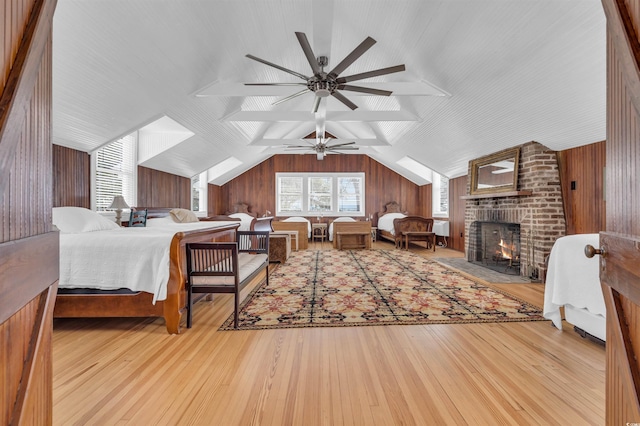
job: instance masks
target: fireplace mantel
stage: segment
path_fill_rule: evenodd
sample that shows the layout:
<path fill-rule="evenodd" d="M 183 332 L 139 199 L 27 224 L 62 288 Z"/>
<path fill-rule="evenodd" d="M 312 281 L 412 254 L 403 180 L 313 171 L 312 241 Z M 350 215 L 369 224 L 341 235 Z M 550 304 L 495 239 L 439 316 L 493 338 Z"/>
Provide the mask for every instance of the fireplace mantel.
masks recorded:
<path fill-rule="evenodd" d="M 479 194 L 473 195 L 467 195 L 459 197 L 464 200 L 482 199 L 491 198 L 496 198 L 518 196 L 528 196 L 532 195 L 532 191 L 528 190 L 522 190 L 518 191 L 514 191 L 502 192 Z"/>

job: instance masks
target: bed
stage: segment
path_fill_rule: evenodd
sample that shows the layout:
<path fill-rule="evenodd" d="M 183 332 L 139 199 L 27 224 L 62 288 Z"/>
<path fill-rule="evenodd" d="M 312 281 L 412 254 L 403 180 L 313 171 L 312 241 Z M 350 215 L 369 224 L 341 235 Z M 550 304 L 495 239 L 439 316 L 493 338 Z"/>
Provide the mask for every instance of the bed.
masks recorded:
<path fill-rule="evenodd" d="M 245 203 L 235 203 L 230 210 L 226 212 L 227 217 L 234 219 L 239 219 L 241 223 L 239 230 L 244 231 L 273 231 L 271 224 L 273 217 L 260 217 L 255 213 L 249 212 L 249 206 Z M 220 216 L 215 216 L 212 220 L 221 220 L 224 218 Z"/>
<path fill-rule="evenodd" d="M 560 308 L 564 306 L 564 315 L 567 322 L 573 325 L 577 332 L 584 336 L 586 333 L 603 341 L 606 341 L 606 309 L 599 278 L 599 257 L 587 258 L 584 253 L 584 247 L 588 244 L 599 248 L 599 234 L 580 234 L 562 237 L 556 240 L 549 256 L 545 287 L 543 314 L 545 318 L 550 319 L 557 328 L 562 330 L 562 317 Z"/>
<path fill-rule="evenodd" d="M 394 219 L 403 218 L 407 216 L 407 213 L 401 211 L 400 206 L 396 201 L 386 203 L 383 211 L 376 213 L 377 222 L 376 223 L 378 237 L 392 242 L 397 246 L 397 241 L 394 226 Z"/>
<path fill-rule="evenodd" d="M 332 247 L 335 249 L 340 249 L 343 247 L 358 247 L 371 248 L 372 241 L 371 234 L 371 221 L 341 220 L 335 219 L 330 225 L 329 237 L 332 242 Z M 339 232 L 342 234 L 339 242 L 337 236 Z"/>
<path fill-rule="evenodd" d="M 81 317 L 145 317 L 160 316 L 165 318 L 167 332 L 174 334 L 179 333 L 181 316 L 185 312 L 186 294 L 186 271 L 185 244 L 193 242 L 220 241 L 234 241 L 236 231 L 239 225 L 238 221 L 197 221 L 177 223 L 169 216 L 169 209 L 148 209 L 147 227 L 120 228 L 111 221 L 90 210 L 76 207 L 53 208 L 53 221 L 60 231 L 60 270 L 59 291 L 53 315 L 58 318 Z"/>
<path fill-rule="evenodd" d="M 356 222 L 356 220 L 350 217 L 339 217 L 335 219 L 329 224 L 328 231 L 328 237 L 331 242 L 335 241 L 335 236 L 334 223 L 347 222 Z"/>
<path fill-rule="evenodd" d="M 274 231 L 296 231 L 298 236 L 298 250 L 304 250 L 308 248 L 308 241 L 311 237 L 311 222 L 303 217 L 289 217 L 289 218 L 277 221 L 275 220 L 271 222 L 272 227 Z"/>

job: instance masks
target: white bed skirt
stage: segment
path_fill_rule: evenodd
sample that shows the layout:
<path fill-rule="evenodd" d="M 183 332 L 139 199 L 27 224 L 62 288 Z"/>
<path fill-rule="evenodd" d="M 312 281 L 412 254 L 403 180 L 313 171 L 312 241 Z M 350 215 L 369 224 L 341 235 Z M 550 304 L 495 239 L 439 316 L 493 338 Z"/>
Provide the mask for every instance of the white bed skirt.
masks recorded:
<path fill-rule="evenodd" d="M 565 305 L 564 308 L 565 320 L 569 323 L 596 337 L 602 341 L 606 341 L 606 318 L 602 315 L 590 313 L 588 310 L 575 308 L 570 305 Z"/>

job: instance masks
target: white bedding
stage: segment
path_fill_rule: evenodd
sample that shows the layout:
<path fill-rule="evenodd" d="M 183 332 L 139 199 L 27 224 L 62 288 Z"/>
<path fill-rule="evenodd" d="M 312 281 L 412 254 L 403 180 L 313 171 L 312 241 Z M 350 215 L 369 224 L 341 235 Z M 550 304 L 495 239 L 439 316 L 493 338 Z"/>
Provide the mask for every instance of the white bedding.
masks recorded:
<path fill-rule="evenodd" d="M 559 238 L 554 244 L 550 253 L 545 288 L 543 316 L 550 319 L 557 328 L 562 330 L 560 307 L 568 305 L 578 309 L 586 309 L 589 313 L 606 318 L 606 309 L 599 279 L 599 258 L 596 256 L 590 259 L 583 254 L 585 245 L 590 244 L 596 248 L 599 248 L 599 234 L 578 234 Z"/>
<path fill-rule="evenodd" d="M 303 217 L 288 217 L 290 218 L 283 219 L 282 222 L 306 222 L 308 225 L 308 234 L 307 239 L 311 239 L 312 228 L 311 223 L 309 220 Z"/>
<path fill-rule="evenodd" d="M 394 219 L 408 217 L 402 213 L 388 213 L 378 218 L 378 223 L 377 227 L 379 231 L 380 230 L 388 232 L 392 235 L 395 235 L 394 225 L 393 223 Z"/>
<path fill-rule="evenodd" d="M 78 233 L 60 233 L 60 271 L 59 288 L 91 288 L 105 290 L 127 288 L 136 291 L 144 291 L 154 294 L 153 302 L 165 299 L 170 265 L 169 253 L 171 240 L 176 232 L 189 230 L 211 228 L 228 225 L 230 222 L 212 222 L 172 223 L 164 221 L 161 226 L 159 222 L 147 227 L 137 227 Z"/>
<path fill-rule="evenodd" d="M 355 222 L 356 220 L 350 217 L 338 217 L 329 224 L 328 233 L 329 241 L 333 241 L 333 223 L 336 222 Z"/>
<path fill-rule="evenodd" d="M 251 229 L 251 224 L 254 219 L 254 217 L 248 214 L 244 213 L 235 213 L 230 215 L 229 216 L 229 217 L 242 220 L 241 221 L 240 227 L 237 229 L 240 231 L 250 231 Z"/>

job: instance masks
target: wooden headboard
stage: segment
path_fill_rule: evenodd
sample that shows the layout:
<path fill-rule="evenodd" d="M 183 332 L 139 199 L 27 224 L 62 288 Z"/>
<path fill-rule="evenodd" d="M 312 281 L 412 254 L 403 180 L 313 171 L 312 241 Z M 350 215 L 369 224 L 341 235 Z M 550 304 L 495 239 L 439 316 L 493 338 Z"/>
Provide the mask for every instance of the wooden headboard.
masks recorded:
<path fill-rule="evenodd" d="M 249 212 L 249 205 L 245 203 L 237 203 L 232 206 L 230 210 L 224 214 L 228 215 L 236 213 L 244 213 L 257 218 L 257 213 L 255 213 Z"/>
<path fill-rule="evenodd" d="M 377 227 L 377 222 L 380 217 L 386 214 L 391 213 L 402 213 L 406 214 L 408 213 L 402 211 L 400 206 L 397 202 L 393 201 L 389 202 L 384 205 L 384 210 L 376 213 L 373 221 L 373 225 Z"/>

